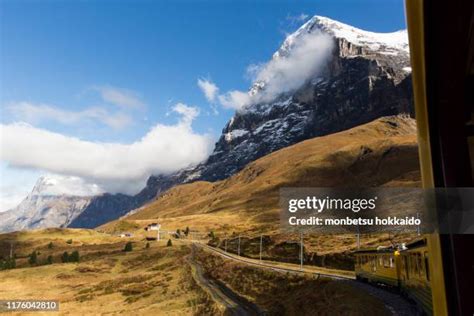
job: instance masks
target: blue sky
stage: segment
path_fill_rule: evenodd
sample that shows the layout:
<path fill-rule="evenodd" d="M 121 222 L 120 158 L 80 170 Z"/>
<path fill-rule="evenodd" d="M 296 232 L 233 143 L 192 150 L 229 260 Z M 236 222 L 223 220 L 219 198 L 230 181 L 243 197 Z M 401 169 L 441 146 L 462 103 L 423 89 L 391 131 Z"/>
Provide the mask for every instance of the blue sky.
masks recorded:
<path fill-rule="evenodd" d="M 36 128 L 87 141 L 129 144 L 139 140 L 158 124 L 173 126 L 183 120 L 183 112 L 176 111 L 175 106 L 179 103 L 199 109 L 199 116 L 192 116 L 192 133 L 215 139 L 234 111 L 208 101 L 196 82 L 201 77 L 217 84 L 221 91 L 246 90 L 252 82 L 245 71 L 249 65 L 267 61 L 279 46 L 287 34 L 295 30 L 311 16 L 318 14 L 364 29 L 379 32 L 388 32 L 406 28 L 402 1 L 117 1 L 4 1 L 0 2 L 1 19 L 0 92 L 1 123 L 6 125 L 25 120 Z M 5 192 L 16 192 L 17 197 L 30 190 L 38 175 L 47 172 L 39 168 L 19 169 L 4 161 L 0 166 L 2 177 L 2 198 L 6 200 Z"/>

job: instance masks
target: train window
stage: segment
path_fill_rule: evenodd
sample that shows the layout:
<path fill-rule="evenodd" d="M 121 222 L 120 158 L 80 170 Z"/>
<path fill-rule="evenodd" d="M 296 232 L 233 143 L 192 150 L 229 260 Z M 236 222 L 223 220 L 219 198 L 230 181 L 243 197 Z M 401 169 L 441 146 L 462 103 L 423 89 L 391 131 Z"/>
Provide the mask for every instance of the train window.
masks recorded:
<path fill-rule="evenodd" d="M 390 256 L 389 260 L 389 264 L 390 268 L 393 268 L 394 266 L 394 257 L 392 256 Z"/>
<path fill-rule="evenodd" d="M 429 265 L 428 256 L 428 252 L 425 252 L 424 254 L 425 270 L 426 278 L 429 282 L 430 280 Z"/>
<path fill-rule="evenodd" d="M 381 268 L 383 265 L 383 256 L 379 256 L 378 266 L 379 265 Z"/>
<path fill-rule="evenodd" d="M 421 277 L 423 273 L 423 269 L 422 258 L 420 253 L 418 253 L 417 256 L 417 262 L 419 269 L 419 276 Z"/>
<path fill-rule="evenodd" d="M 413 274 L 417 275 L 418 273 L 418 266 L 416 258 L 416 255 L 414 254 L 410 256 L 410 263 L 412 270 Z"/>

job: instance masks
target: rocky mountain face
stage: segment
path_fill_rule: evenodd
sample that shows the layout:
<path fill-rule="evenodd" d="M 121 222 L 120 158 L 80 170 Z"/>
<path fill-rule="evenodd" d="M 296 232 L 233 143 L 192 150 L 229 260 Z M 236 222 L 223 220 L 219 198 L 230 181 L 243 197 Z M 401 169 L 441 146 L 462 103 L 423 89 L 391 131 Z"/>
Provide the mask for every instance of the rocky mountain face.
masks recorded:
<path fill-rule="evenodd" d="M 322 32 L 330 35 L 334 42 L 332 54 L 325 68 L 296 90 L 281 95 L 271 102 L 253 104 L 237 112 L 224 128 L 212 154 L 207 161 L 190 170 L 182 171 L 170 176 L 151 176 L 148 191 L 154 187 L 158 193 L 176 184 L 199 180 L 214 181 L 227 178 L 243 168 L 246 164 L 272 152 L 303 140 L 340 131 L 369 122 L 379 117 L 404 113 L 413 114 L 411 83 L 411 71 L 409 59 L 407 32 L 381 33 L 367 32 L 324 17 L 315 16 L 287 38 L 278 51 L 273 55 L 273 59 L 286 58 L 300 38 L 311 32 Z M 248 94 L 257 94 L 264 90 L 266 82 L 254 82 Z"/>
<path fill-rule="evenodd" d="M 29 229 L 53 227 L 67 227 L 90 203 L 93 195 L 98 193 L 95 187 L 88 188 L 80 185 L 76 178 L 67 177 L 67 178 L 40 177 L 30 194 L 16 207 L 6 212 L 0 213 L 0 232 L 6 232 Z M 73 191 L 78 195 L 72 195 Z"/>
<path fill-rule="evenodd" d="M 322 69 L 309 78 L 299 87 L 278 95 L 270 101 L 256 103 L 239 110 L 225 126 L 212 154 L 206 161 L 195 167 L 183 170 L 167 175 L 151 176 L 143 190 L 135 196 L 128 196 L 121 194 L 103 194 L 92 198 L 78 215 L 70 216 L 71 220 L 66 224 L 70 227 L 81 227 L 92 228 L 119 217 L 153 200 L 164 191 L 176 185 L 200 180 L 215 181 L 227 178 L 239 171 L 250 162 L 277 150 L 310 138 L 330 134 L 372 121 L 380 117 L 405 113 L 412 114 L 411 70 L 409 60 L 407 32 L 379 33 L 368 32 L 324 17 L 315 16 L 287 38 L 271 59 L 276 60 L 288 58 L 301 40 L 309 34 L 317 32 L 329 35 L 333 43 L 330 56 Z M 256 81 L 249 90 L 249 95 L 256 96 L 267 88 L 267 81 Z"/>
<path fill-rule="evenodd" d="M 326 18 L 315 16 L 295 33 L 291 34 L 272 58 L 283 58 L 290 54 L 295 42 L 305 34 L 318 31 L 330 34 L 334 41 L 332 56 L 324 69 L 299 89 L 281 95 L 273 102 L 256 104 L 237 112 L 225 127 L 213 153 L 206 162 L 194 169 L 195 179 L 213 181 L 226 178 L 243 168 L 248 163 L 271 152 L 303 140 L 340 131 L 366 123 L 380 117 L 402 113 L 412 113 L 412 100 L 410 67 L 406 31 L 384 34 L 366 32 Z M 249 93 L 258 93 L 265 88 L 265 82 L 255 82 Z"/>

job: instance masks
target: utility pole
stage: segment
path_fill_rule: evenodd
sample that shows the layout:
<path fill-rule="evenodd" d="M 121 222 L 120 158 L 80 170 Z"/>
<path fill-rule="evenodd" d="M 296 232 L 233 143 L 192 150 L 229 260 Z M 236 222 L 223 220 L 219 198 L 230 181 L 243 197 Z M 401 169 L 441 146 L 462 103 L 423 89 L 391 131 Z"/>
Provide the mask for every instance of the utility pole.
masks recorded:
<path fill-rule="evenodd" d="M 10 259 L 14 258 L 13 257 L 13 242 L 11 242 L 10 245 Z"/>
<path fill-rule="evenodd" d="M 260 262 L 262 262 L 262 242 L 263 236 L 261 233 L 260 240 Z"/>
<path fill-rule="evenodd" d="M 239 234 L 238 239 L 238 256 L 240 256 L 240 244 L 241 238 Z"/>
<path fill-rule="evenodd" d="M 303 271 L 303 246 L 304 248 L 303 241 L 303 234 L 301 231 L 300 236 L 300 270 Z"/>
<path fill-rule="evenodd" d="M 360 233 L 359 226 L 357 226 L 357 249 L 360 249 Z"/>
<path fill-rule="evenodd" d="M 420 236 L 420 225 L 418 225 L 417 228 L 417 235 Z M 417 211 L 417 219 L 419 219 L 419 214 Z"/>

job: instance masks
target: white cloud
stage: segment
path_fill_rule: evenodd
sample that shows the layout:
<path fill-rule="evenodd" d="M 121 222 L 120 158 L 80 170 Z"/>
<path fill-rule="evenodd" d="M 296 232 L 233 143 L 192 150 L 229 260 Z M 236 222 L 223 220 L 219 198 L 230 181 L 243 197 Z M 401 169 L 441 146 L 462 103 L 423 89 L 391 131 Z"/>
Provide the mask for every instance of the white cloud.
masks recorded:
<path fill-rule="evenodd" d="M 107 86 L 97 86 L 92 88 L 100 93 L 101 97 L 104 101 L 118 106 L 124 108 L 129 108 L 136 109 L 144 107 L 144 104 L 137 93 L 133 91 L 125 89 L 118 88 L 106 85 Z"/>
<path fill-rule="evenodd" d="M 286 18 L 290 23 L 294 24 L 304 22 L 309 16 L 308 14 L 302 13 L 300 14 L 294 15 L 288 14 Z"/>
<path fill-rule="evenodd" d="M 282 93 L 294 90 L 303 85 L 307 80 L 316 75 L 328 59 L 333 47 L 333 42 L 330 36 L 324 33 L 314 32 L 300 37 L 291 50 L 289 56 L 277 58 L 273 59 L 261 68 L 255 79 L 256 82 L 265 82 L 265 86 L 263 95 L 263 99 L 269 100 Z"/>
<path fill-rule="evenodd" d="M 86 121 L 92 122 L 93 121 L 102 123 L 112 128 L 119 129 L 127 126 L 132 123 L 132 118 L 127 114 L 119 112 L 115 113 L 111 113 L 105 109 L 100 107 L 91 107 L 81 111 L 68 111 L 51 105 L 26 102 L 15 102 L 7 105 L 7 108 L 14 117 L 19 120 L 34 124 L 45 121 L 52 121 L 60 123 L 64 125 L 71 125 L 82 124 Z"/>
<path fill-rule="evenodd" d="M 199 78 L 197 82 L 198 85 L 204 94 L 206 98 L 209 102 L 214 102 L 218 93 L 219 89 L 216 84 L 215 84 L 211 81 L 203 78 Z"/>
<path fill-rule="evenodd" d="M 319 32 L 314 32 L 301 35 L 291 43 L 291 48 L 286 56 L 278 55 L 265 64 L 255 65 L 250 65 L 247 70 L 247 73 L 254 76 L 253 82 L 258 84 L 262 89 L 256 93 L 251 93 L 233 90 L 218 96 L 220 103 L 225 107 L 229 108 L 242 109 L 250 105 L 263 102 L 270 102 L 280 95 L 297 89 L 310 79 L 318 75 L 320 71 L 329 59 L 333 46 L 333 41 L 329 35 Z"/>
<path fill-rule="evenodd" d="M 198 163 L 207 158 L 211 151 L 213 143 L 210 136 L 199 134 L 193 131 L 191 124 L 193 120 L 199 113 L 198 109 L 182 104 L 178 104 L 172 109 L 181 115 L 179 122 L 174 125 L 157 124 L 144 136 L 139 140 L 130 144 L 93 142 L 67 136 L 31 126 L 25 123 L 1 124 L 0 129 L 1 145 L 0 156 L 1 160 L 14 167 L 39 169 L 53 173 L 79 177 L 90 183 L 95 183 L 107 192 L 118 192 L 132 194 L 143 188 L 147 178 L 152 174 L 158 174 L 172 172 Z"/>
<path fill-rule="evenodd" d="M 196 107 L 188 106 L 182 103 L 178 103 L 171 109 L 175 112 L 181 115 L 182 115 L 182 117 L 181 124 L 190 125 L 194 119 L 198 116 L 200 112 L 198 108 Z"/>
<path fill-rule="evenodd" d="M 249 93 L 236 90 L 232 90 L 234 91 L 225 92 L 227 93 L 218 96 L 219 101 L 223 107 L 228 108 L 240 109 L 244 107 L 249 105 L 252 101 L 252 99 Z"/>

